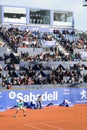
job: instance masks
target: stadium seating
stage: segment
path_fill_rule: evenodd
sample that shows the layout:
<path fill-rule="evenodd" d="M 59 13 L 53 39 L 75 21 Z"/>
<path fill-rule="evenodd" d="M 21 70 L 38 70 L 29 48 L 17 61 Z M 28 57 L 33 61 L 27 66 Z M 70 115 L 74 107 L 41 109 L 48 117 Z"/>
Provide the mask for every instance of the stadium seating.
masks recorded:
<path fill-rule="evenodd" d="M 0 65 L 2 66 L 2 70 L 0 70 L 0 75 L 1 73 L 0 80 L 0 88 L 7 88 L 8 85 L 11 84 L 13 89 L 25 89 L 30 88 L 32 89 L 37 86 L 37 88 L 42 87 L 63 87 L 70 87 L 74 86 L 75 87 L 87 86 L 86 84 L 87 80 L 87 67 L 86 56 L 84 60 L 81 57 L 81 53 L 79 52 L 84 52 L 84 46 L 86 50 L 86 45 L 85 41 L 81 42 L 81 44 L 79 40 L 79 36 L 72 31 L 57 30 L 50 33 L 46 32 L 41 33 L 43 32 L 30 31 L 30 34 L 23 30 L 21 30 L 14 28 L 13 29 L 9 28 L 4 28 L 8 31 L 4 31 L 0 30 L 1 37 L 6 40 L 6 43 L 9 43 L 4 47 L 0 48 Z M 10 46 L 12 50 L 8 52 L 6 48 Z M 11 38 L 12 35 L 14 30 L 15 30 L 15 32 L 12 39 L 12 36 Z M 5 27 L 4 26 L 0 28 L 2 29 Z M 26 44 L 26 47 L 23 46 Z M 13 39 L 17 39 L 14 41 Z M 9 32 L 9 37 L 8 35 Z"/>

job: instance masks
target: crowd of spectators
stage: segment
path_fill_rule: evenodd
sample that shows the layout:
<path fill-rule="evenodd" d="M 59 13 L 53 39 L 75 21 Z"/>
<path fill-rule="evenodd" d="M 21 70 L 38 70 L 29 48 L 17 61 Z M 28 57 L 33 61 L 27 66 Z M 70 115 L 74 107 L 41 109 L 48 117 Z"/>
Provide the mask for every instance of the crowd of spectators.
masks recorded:
<path fill-rule="evenodd" d="M 87 82 L 87 73 L 84 73 L 84 70 L 87 70 L 87 66 L 83 64 L 80 64 L 80 61 L 82 61 L 80 54 L 80 53 L 73 52 L 75 48 L 82 49 L 87 49 L 87 46 L 84 40 L 78 37 L 76 33 L 74 31 L 62 30 L 63 31 L 57 30 L 53 30 L 53 32 L 49 33 L 48 32 L 32 31 L 27 28 L 23 29 L 19 29 L 18 27 L 8 27 L 10 28 L 4 27 L 0 27 L 0 34 L 2 38 L 8 42 L 8 44 L 14 52 L 6 53 L 4 53 L 3 57 L 0 57 L 0 62 L 1 60 L 4 64 L 4 67 L 1 63 L 0 66 L 0 72 L 1 84 L 0 84 L 2 87 L 6 87 L 8 89 L 12 89 L 12 86 L 15 85 L 20 85 L 18 86 L 25 85 L 32 85 L 53 84 L 76 83 L 80 83 Z M 42 41 L 44 40 L 47 41 L 51 41 L 54 39 L 70 54 L 68 55 L 64 55 L 64 53 L 60 51 L 57 45 L 49 48 L 45 48 L 44 49 L 42 45 Z M 32 49 L 38 48 L 42 48 L 43 50 L 40 54 L 30 55 L 29 52 L 21 52 L 20 54 L 16 55 L 14 54 L 17 54 L 17 50 L 19 47 L 24 48 L 34 48 Z M 54 62 L 66 61 L 65 62 L 71 61 L 72 62 L 72 66 L 64 67 L 64 65 L 62 64 L 58 64 L 60 65 L 54 67 L 49 65 L 48 62 Z M 21 67 L 21 62 L 22 62 L 26 63 L 22 66 Z M 73 61 L 78 61 L 77 63 L 73 63 Z M 44 64 L 45 61 L 48 64 Z M 79 40 L 79 39 L 82 41 L 81 43 Z M 25 64 L 28 62 L 28 65 Z M 44 52 L 45 49 L 45 54 Z M 83 41 L 83 45 L 82 43 Z M 18 65 L 18 69 L 17 67 Z"/>

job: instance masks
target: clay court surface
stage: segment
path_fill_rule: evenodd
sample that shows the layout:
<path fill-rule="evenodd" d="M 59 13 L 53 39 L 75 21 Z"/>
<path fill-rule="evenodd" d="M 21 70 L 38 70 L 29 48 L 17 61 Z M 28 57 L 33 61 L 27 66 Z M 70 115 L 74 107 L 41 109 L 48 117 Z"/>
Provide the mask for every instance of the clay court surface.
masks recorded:
<path fill-rule="evenodd" d="M 4 112 L 0 112 L 0 130 L 87 130 L 87 106 L 86 104 L 84 105 L 75 105 L 72 107 L 65 107 L 53 106 L 45 107 L 42 109 L 26 109 L 26 117 L 23 117 L 23 115 L 22 111 L 19 112 L 16 118 L 13 118 L 14 112 L 15 114 L 16 109 L 11 109 L 7 110 Z"/>

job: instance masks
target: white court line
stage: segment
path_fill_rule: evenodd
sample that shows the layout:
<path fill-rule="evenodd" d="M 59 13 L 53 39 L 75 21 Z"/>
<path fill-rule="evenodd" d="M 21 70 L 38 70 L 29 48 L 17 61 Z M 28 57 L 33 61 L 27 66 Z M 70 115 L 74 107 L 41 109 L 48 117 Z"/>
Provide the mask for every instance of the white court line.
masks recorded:
<path fill-rule="evenodd" d="M 29 124 L 23 124 L 26 126 L 32 128 L 36 130 L 44 130 L 36 127 L 34 127 Z"/>
<path fill-rule="evenodd" d="M 51 121 L 53 120 L 50 120 L 42 122 L 45 123 L 46 122 L 47 123 L 58 122 L 63 122 L 65 120 L 57 120 Z"/>
<path fill-rule="evenodd" d="M 41 122 L 39 122 L 45 126 L 51 127 L 56 129 L 59 130 L 65 130 L 65 129 L 58 127 L 51 125 L 50 125 L 46 123 Z"/>

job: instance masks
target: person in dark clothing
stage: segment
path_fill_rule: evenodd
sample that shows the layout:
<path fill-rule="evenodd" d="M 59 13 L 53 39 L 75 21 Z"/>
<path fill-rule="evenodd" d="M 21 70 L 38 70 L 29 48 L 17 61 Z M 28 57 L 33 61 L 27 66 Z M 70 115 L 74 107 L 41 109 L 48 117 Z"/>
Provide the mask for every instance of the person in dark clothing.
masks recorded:
<path fill-rule="evenodd" d="M 42 97 L 43 96 L 39 95 L 36 101 L 36 107 L 37 109 L 41 109 L 42 107 Z"/>
<path fill-rule="evenodd" d="M 69 107 L 69 106 L 66 100 L 62 100 L 64 101 L 60 104 L 58 105 L 61 106 Z"/>
<path fill-rule="evenodd" d="M 31 101 L 29 107 L 31 109 L 36 109 L 36 105 Z"/>

